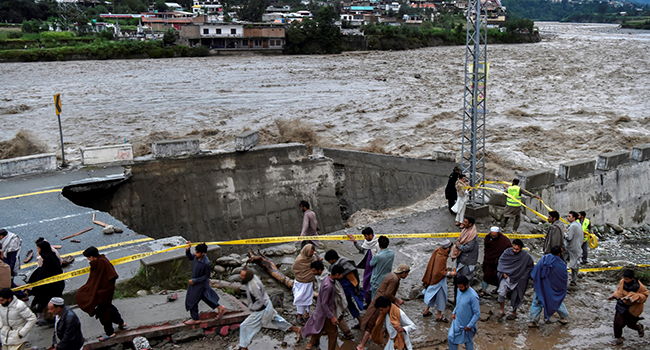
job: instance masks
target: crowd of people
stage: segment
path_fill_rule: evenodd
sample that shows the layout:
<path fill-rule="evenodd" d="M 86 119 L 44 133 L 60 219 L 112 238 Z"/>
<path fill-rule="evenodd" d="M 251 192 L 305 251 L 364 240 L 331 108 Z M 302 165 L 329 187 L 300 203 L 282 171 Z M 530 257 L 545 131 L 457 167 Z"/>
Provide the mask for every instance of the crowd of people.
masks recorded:
<path fill-rule="evenodd" d="M 473 290 L 475 272 L 478 262 L 480 245 L 474 217 L 468 216 L 456 217 L 462 232 L 454 243 L 445 239 L 432 253 L 422 279 L 425 308 L 421 317 L 435 316 L 436 322 L 449 323 L 448 344 L 452 350 L 463 344 L 466 349 L 472 349 L 480 315 L 479 300 L 492 294 L 496 295 L 500 308 L 498 317 L 515 320 L 531 279 L 534 291 L 529 312 L 529 327 L 538 327 L 542 311 L 546 322 L 557 312 L 560 324 L 567 324 L 569 313 L 564 303 L 569 286 L 576 286 L 580 262 L 587 260 L 585 232 L 589 232 L 590 226 L 585 213 L 571 211 L 567 217 L 570 224 L 566 229 L 561 225 L 559 213 L 552 210 L 547 217 L 549 223 L 543 245 L 543 255 L 536 265 L 521 239 L 509 239 L 500 227 L 493 227 L 484 239 L 481 289 Z M 334 250 L 328 250 L 322 258 L 316 254 L 318 240 L 303 240 L 302 248 L 291 269 L 295 278 L 292 290 L 297 327 L 277 314 L 261 281 L 249 267 L 243 268 L 240 275 L 250 314 L 240 327 L 239 348 L 246 350 L 254 337 L 262 328 L 279 329 L 309 339 L 305 349 L 317 349 L 322 335 L 328 336 L 327 350 L 336 350 L 339 329 L 344 339 L 354 340 L 352 329 L 359 329 L 364 334 L 356 350 L 363 350 L 370 341 L 383 346 L 385 350 L 412 349 L 411 334 L 417 327 L 403 309 L 404 301 L 397 296 L 401 281 L 410 275 L 410 267 L 404 263 L 395 264 L 395 253 L 389 248 L 390 240 L 385 236 L 377 236 L 371 227 L 362 230 L 364 241 L 358 242 L 352 234 L 347 236 L 361 255 L 358 263 Z M 22 242 L 17 235 L 0 228 L 0 340 L 3 350 L 24 350 L 28 333 L 35 325 L 54 325 L 52 349 L 77 350 L 85 344 L 79 318 L 61 299 L 66 282 L 60 281 L 13 292 L 17 286 L 13 280 L 20 268 L 20 251 Z M 119 311 L 112 303 L 118 275 L 110 261 L 93 246 L 82 252 L 91 265 L 88 280 L 76 293 L 75 302 L 82 311 L 99 320 L 105 332 L 98 340 L 105 341 L 116 337 L 115 324 L 121 330 L 128 328 Z M 192 243 L 188 242 L 185 255 L 192 263 L 192 270 L 188 285 L 185 306 L 191 317 L 184 323 L 191 325 L 200 323 L 198 305 L 201 301 L 217 311 L 216 319 L 222 318 L 228 310 L 219 301 L 219 296 L 209 285 L 211 265 L 206 244 L 197 244 L 192 254 Z M 617 290 L 609 299 L 617 299 L 614 321 L 614 345 L 621 345 L 624 326 L 636 330 L 641 338 L 645 329 L 638 322 L 649 292 L 632 270 L 625 270 Z M 33 283 L 62 273 L 60 255 L 44 238 L 36 241 L 38 266 L 27 282 Z M 304 200 L 300 205 L 304 213 L 302 236 L 316 236 L 318 232 L 316 217 Z M 450 179 L 459 195 L 466 183 L 456 169 Z M 445 313 L 449 299 L 448 278 L 453 278 L 454 298 L 450 318 Z M 507 192 L 516 198 L 520 198 L 522 189 L 514 182 Z M 514 220 L 514 232 L 518 229 L 520 212 L 513 209 L 508 212 Z M 349 314 L 357 323 L 351 328 L 346 321 Z M 450 209 L 459 209 L 454 199 L 449 201 Z M 25 303 L 32 297 L 31 308 Z"/>

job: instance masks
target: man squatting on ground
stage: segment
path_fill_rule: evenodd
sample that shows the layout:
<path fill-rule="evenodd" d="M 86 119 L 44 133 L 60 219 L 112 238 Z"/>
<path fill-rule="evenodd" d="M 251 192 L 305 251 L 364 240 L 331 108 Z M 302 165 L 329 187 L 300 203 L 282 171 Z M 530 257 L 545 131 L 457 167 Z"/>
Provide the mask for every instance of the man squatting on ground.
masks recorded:
<path fill-rule="evenodd" d="M 423 313 L 423 317 L 431 316 L 430 308 L 433 307 L 437 308 L 437 312 L 436 321 L 448 322 L 448 319 L 442 315 L 445 309 L 448 298 L 447 276 L 455 276 L 456 272 L 448 272 L 447 267 L 447 263 L 452 244 L 447 238 L 441 244 L 432 254 L 427 266 L 425 273 L 422 279 L 423 285 L 425 289 L 423 291 L 426 308 Z"/>
<path fill-rule="evenodd" d="M 530 327 L 537 327 L 537 323 L 543 308 L 545 321 L 549 321 L 552 315 L 557 312 L 560 317 L 559 323 L 563 324 L 567 324 L 568 312 L 564 303 L 567 292 L 567 282 L 568 278 L 567 265 L 562 259 L 562 249 L 559 245 L 551 248 L 551 253 L 543 256 L 534 267 L 531 273 L 531 278 L 533 279 L 534 293 L 533 299 L 530 310 Z"/>
<path fill-rule="evenodd" d="M 241 350 L 247 350 L 252 341 L 253 337 L 263 328 L 278 329 L 285 332 L 290 330 L 300 337 L 301 328 L 292 325 L 283 318 L 277 314 L 261 281 L 254 273 L 252 269 L 247 267 L 241 271 L 240 276 L 243 286 L 246 291 L 247 303 L 250 314 L 240 325 L 240 329 L 239 346 Z"/>
<path fill-rule="evenodd" d="M 189 240 L 186 250 L 186 255 L 189 260 L 193 262 L 192 272 L 187 291 L 185 304 L 186 310 L 190 312 L 191 316 L 191 320 L 183 322 L 190 325 L 200 323 L 199 316 L 198 305 L 201 300 L 213 309 L 217 308 L 218 312 L 216 319 L 220 319 L 227 312 L 226 308 L 218 303 L 220 298 L 214 290 L 209 286 L 209 280 L 211 272 L 211 264 L 206 255 L 208 250 L 206 245 L 202 243 L 197 245 L 193 256 L 191 253 L 191 243 Z"/>
<path fill-rule="evenodd" d="M 391 302 L 389 298 L 385 297 L 379 297 L 375 302 L 375 307 L 379 313 L 376 325 L 372 332 L 373 341 L 379 344 L 387 343 L 383 350 L 412 350 L 413 348 L 410 339 L 410 333 L 416 330 L 416 326 L 404 312 L 396 305 Z M 384 338 L 384 329 L 388 335 L 387 342 Z"/>
<path fill-rule="evenodd" d="M 87 282 L 80 288 L 75 296 L 75 300 L 79 308 L 91 316 L 97 317 L 104 328 L 105 334 L 98 339 L 104 341 L 115 337 L 116 335 L 112 324 L 117 324 L 119 329 L 123 330 L 127 327 L 118 310 L 112 303 L 115 290 L 115 284 L 118 276 L 112 263 L 106 258 L 104 254 L 99 254 L 97 248 L 91 246 L 82 253 L 89 261 L 90 267 L 90 271 Z"/>
<path fill-rule="evenodd" d="M 311 269 L 311 264 L 317 260 L 313 244 L 306 244 L 302 249 L 292 266 L 292 270 L 295 279 L 292 291 L 294 299 L 293 298 L 293 303 L 296 307 L 297 317 L 297 321 L 300 325 L 304 325 L 309 317 L 310 307 L 312 305 L 314 294 L 314 283 L 315 277 Z"/>
<path fill-rule="evenodd" d="M 527 251 L 523 250 L 524 246 L 523 242 L 519 239 L 512 240 L 512 247 L 506 249 L 500 258 L 497 270 L 500 282 L 498 292 L 498 301 L 500 304 L 500 312 L 499 319 L 506 315 L 504 310 L 505 300 L 510 299 L 512 310 L 506 319 L 511 320 L 516 319 L 516 311 L 523 301 L 526 291 L 531 272 L 534 266 L 534 261 Z"/>
<path fill-rule="evenodd" d="M 348 238 L 352 241 L 359 252 L 364 255 L 363 259 L 357 264 L 357 268 L 364 269 L 362 288 L 362 294 L 364 301 L 364 308 L 365 310 L 372 300 L 371 285 L 370 283 L 374 269 L 372 265 L 370 264 L 374 256 L 376 256 L 380 251 L 378 237 L 374 235 L 374 231 L 369 227 L 367 227 L 362 230 L 362 234 L 364 237 L 364 241 L 360 244 L 355 240 L 353 234 L 347 234 Z"/>
<path fill-rule="evenodd" d="M 62 350 L 78 350 L 82 348 L 84 344 L 84 338 L 81 329 L 80 321 L 77 315 L 69 308 L 64 304 L 64 300 L 60 297 L 56 297 L 51 299 L 47 306 L 49 313 L 55 316 L 55 320 L 53 340 L 53 344 L 51 349 Z"/>
<path fill-rule="evenodd" d="M 639 337 L 644 337 L 644 326 L 638 323 L 640 316 L 643 311 L 645 303 L 649 295 L 647 288 L 634 276 L 634 271 L 628 269 L 623 272 L 623 278 L 619 283 L 617 290 L 607 299 L 611 300 L 616 299 L 617 301 L 615 310 L 614 325 L 614 335 L 615 339 L 611 345 L 620 345 L 623 343 L 622 334 L 625 326 L 638 332 Z"/>

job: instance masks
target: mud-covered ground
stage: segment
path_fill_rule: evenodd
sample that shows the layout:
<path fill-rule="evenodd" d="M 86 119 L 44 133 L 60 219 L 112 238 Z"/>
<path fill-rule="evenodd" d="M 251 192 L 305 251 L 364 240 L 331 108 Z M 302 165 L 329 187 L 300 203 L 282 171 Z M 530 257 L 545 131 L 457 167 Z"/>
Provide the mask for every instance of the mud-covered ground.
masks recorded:
<path fill-rule="evenodd" d="M 80 159 L 78 147 L 133 142 L 138 154 L 146 153 L 151 140 L 186 136 L 201 137 L 203 149 L 234 147 L 233 136 L 247 128 L 260 130 L 264 142 L 291 140 L 419 157 L 430 156 L 433 151 L 459 151 L 462 116 L 464 47 L 456 46 L 394 52 L 355 52 L 329 56 L 245 56 L 173 59 L 10 63 L 0 65 L 3 83 L 0 89 L 0 141 L 10 140 L 22 129 L 31 131 L 53 151 L 58 149 L 58 128 L 51 95 L 62 93 L 64 135 L 69 159 Z M 627 149 L 636 144 L 650 142 L 650 105 L 647 98 L 647 78 L 650 74 L 650 32 L 627 30 L 606 24 L 564 24 L 539 22 L 542 43 L 518 45 L 490 45 L 488 52 L 490 67 L 488 93 L 487 148 L 490 152 L 488 168 L 494 177 L 510 176 L 512 170 L 549 166 L 555 168 L 560 161 L 594 156 L 605 151 Z M 306 127 L 294 133 L 296 122 L 277 125 L 276 120 L 299 118 Z"/>
<path fill-rule="evenodd" d="M 518 320 L 510 321 L 497 319 L 498 307 L 495 296 L 481 299 L 482 310 L 486 316 L 493 313 L 486 321 L 480 321 L 478 325 L 479 332 L 475 339 L 476 349 L 490 350 L 507 349 L 609 349 L 613 334 L 612 326 L 615 302 L 606 300 L 615 289 L 620 279 L 620 272 L 594 272 L 582 275 L 577 287 L 570 287 L 565 302 L 570 314 L 568 326 L 561 326 L 555 315 L 549 324 L 541 323 L 539 328 L 528 329 L 528 316 L 533 289 L 530 285 L 525 303 L 520 307 Z M 434 319 L 420 317 L 424 307 L 422 296 L 418 297 L 425 268 L 431 253 L 442 239 L 399 239 L 391 241 L 390 247 L 396 251 L 395 266 L 401 262 L 411 265 L 411 273 L 401 284 L 398 296 L 405 300 L 404 309 L 418 327 L 413 336 L 414 349 L 447 349 L 446 338 L 449 324 L 437 323 Z M 457 232 L 452 216 L 444 208 L 419 212 L 371 224 L 377 233 Z M 646 238 L 639 238 L 614 235 L 606 235 L 598 249 L 590 251 L 589 267 L 606 266 L 622 257 L 636 264 L 650 262 L 650 241 Z M 304 349 L 306 341 L 296 343 L 294 335 L 277 331 L 264 331 L 254 339 L 250 349 L 269 349 L 273 348 Z M 259 274 L 265 282 L 269 293 L 284 292 L 284 310 L 279 313 L 291 322 L 295 322 L 291 293 L 286 287 L 272 281 L 269 275 L 263 272 Z M 225 338 L 218 336 L 214 339 L 210 336 L 203 340 L 192 343 L 186 348 L 225 349 L 236 348 L 238 336 L 236 332 Z M 628 329 L 624 331 L 625 344 L 620 349 L 650 349 L 649 338 L 639 339 L 636 332 Z M 362 258 L 350 242 L 327 242 L 321 253 L 328 249 L 335 249 L 342 255 L 357 260 Z M 525 241 L 536 261 L 540 258 L 542 239 Z M 356 339 L 352 341 L 339 341 L 339 348 L 353 350 L 362 336 L 361 331 L 355 331 Z M 545 225 L 522 222 L 522 233 L 537 233 Z M 478 223 L 479 232 L 486 232 L 495 223 L 486 218 Z M 336 233 L 359 233 L 358 228 L 350 228 Z M 381 349 L 378 345 L 370 343 L 367 349 Z M 449 303 L 445 316 L 450 317 L 452 307 Z M 322 337 L 321 348 L 326 349 L 326 337 Z M 279 264 L 284 257 L 272 257 Z M 348 317 L 348 322 L 351 326 L 357 322 Z M 649 328 L 650 323 L 645 319 L 642 323 Z M 479 261 L 482 260 L 482 245 Z M 454 291 L 450 288 L 450 299 Z M 480 282 L 473 287 L 480 288 Z M 482 280 L 479 273 L 477 280 Z"/>

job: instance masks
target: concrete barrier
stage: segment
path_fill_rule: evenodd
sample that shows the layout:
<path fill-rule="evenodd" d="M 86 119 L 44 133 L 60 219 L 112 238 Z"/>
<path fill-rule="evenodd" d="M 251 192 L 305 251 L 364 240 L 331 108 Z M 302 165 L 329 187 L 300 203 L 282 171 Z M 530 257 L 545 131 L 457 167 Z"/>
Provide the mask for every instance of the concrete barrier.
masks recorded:
<path fill-rule="evenodd" d="M 616 152 L 611 152 L 600 154 L 597 161 L 597 169 L 604 171 L 614 169 L 620 165 L 628 163 L 630 158 L 630 153 L 627 151 L 620 151 Z"/>
<path fill-rule="evenodd" d="M 152 144 L 152 150 L 153 156 L 157 158 L 196 154 L 200 153 L 200 143 L 199 139 L 180 139 L 178 140 L 170 140 L 154 141 Z"/>
<path fill-rule="evenodd" d="M 133 149 L 131 144 L 121 144 L 117 145 L 113 145 L 96 147 L 81 148 L 82 162 L 83 165 L 99 165 L 110 164 L 114 165 L 123 164 L 129 164 L 133 163 Z"/>
<path fill-rule="evenodd" d="M 48 154 L 40 154 L 3 160 L 0 160 L 0 177 L 8 177 L 27 174 L 55 171 L 57 167 L 56 164 L 56 156 L 52 153 Z"/>
<path fill-rule="evenodd" d="M 235 146 L 236 151 L 247 151 L 251 149 L 257 145 L 258 141 L 258 132 L 251 130 L 238 135 L 237 135 L 235 139 L 236 147 Z"/>
<path fill-rule="evenodd" d="M 553 185 L 555 181 L 555 173 L 553 169 L 540 169 L 519 174 L 518 173 L 516 177 L 520 180 L 520 186 L 525 189 L 530 190 L 548 186 Z"/>
<path fill-rule="evenodd" d="M 595 169 L 596 160 L 586 159 L 581 160 L 577 160 L 564 163 L 560 164 L 559 168 L 558 177 L 562 179 L 567 180 L 575 179 L 585 177 L 593 174 Z"/>
<path fill-rule="evenodd" d="M 644 145 L 639 145 L 634 147 L 632 151 L 631 158 L 633 160 L 641 162 L 641 161 L 645 161 L 650 159 L 650 144 L 642 144 Z"/>

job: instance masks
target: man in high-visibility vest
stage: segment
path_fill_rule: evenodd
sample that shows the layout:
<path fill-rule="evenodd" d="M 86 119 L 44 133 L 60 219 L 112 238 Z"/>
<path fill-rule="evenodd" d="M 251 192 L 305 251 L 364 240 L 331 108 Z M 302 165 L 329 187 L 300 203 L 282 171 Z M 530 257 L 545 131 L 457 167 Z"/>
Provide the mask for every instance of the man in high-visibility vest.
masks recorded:
<path fill-rule="evenodd" d="M 504 185 L 504 188 L 510 196 L 507 196 L 506 201 L 506 206 L 504 212 L 503 218 L 501 224 L 501 228 L 504 233 L 509 218 L 514 218 L 513 223 L 513 233 L 519 233 L 518 230 L 520 222 L 521 203 L 516 201 L 512 197 L 516 198 L 517 200 L 521 201 L 521 188 L 519 185 L 519 179 L 514 179 L 511 186 Z"/>
<path fill-rule="evenodd" d="M 582 246 L 582 264 L 587 264 L 589 243 L 588 242 L 589 236 L 592 232 L 591 229 L 590 220 L 586 218 L 586 211 L 579 211 L 579 220 L 581 223 L 584 236 L 584 240 Z"/>

